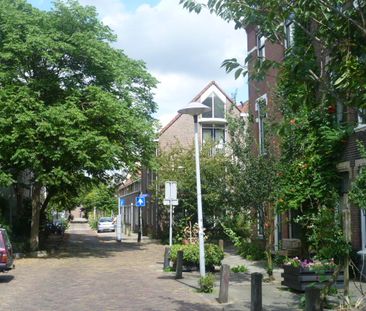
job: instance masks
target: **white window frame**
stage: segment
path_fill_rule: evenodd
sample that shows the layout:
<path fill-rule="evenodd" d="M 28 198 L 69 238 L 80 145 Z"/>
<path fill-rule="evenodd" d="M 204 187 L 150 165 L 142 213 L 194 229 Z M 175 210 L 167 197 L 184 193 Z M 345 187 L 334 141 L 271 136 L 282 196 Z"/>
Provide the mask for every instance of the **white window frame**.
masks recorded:
<path fill-rule="evenodd" d="M 360 208 L 360 213 L 361 233 L 361 249 L 362 251 L 366 251 L 366 211 L 364 208 Z M 365 160 L 361 159 L 362 160 L 356 160 L 356 161 L 355 165 L 357 174 L 360 174 L 362 170 L 366 169 L 366 165 Z"/>
<path fill-rule="evenodd" d="M 201 114 L 201 119 L 205 120 L 209 119 L 226 120 L 226 102 L 225 98 L 221 96 L 214 91 L 211 91 L 209 95 L 203 98 L 201 98 L 201 103 L 203 104 L 204 101 L 208 98 L 212 99 L 211 100 L 211 110 L 208 112 L 212 115 L 209 117 L 205 117 L 202 115 Z M 222 118 L 215 117 L 215 110 L 214 99 L 216 95 L 223 103 L 224 105 L 224 117 Z"/>
<path fill-rule="evenodd" d="M 267 94 L 265 94 L 256 99 L 255 104 L 255 109 L 257 112 L 258 118 L 257 116 L 256 120 L 258 124 L 258 138 L 259 152 L 262 156 L 266 154 L 265 145 L 265 137 L 264 120 L 266 116 L 263 119 L 261 112 L 259 102 L 260 101 L 264 100 L 267 107 L 268 103 Z"/>
<path fill-rule="evenodd" d="M 357 128 L 356 126 L 355 131 L 359 131 L 364 130 L 366 129 L 366 108 L 359 108 L 357 111 Z M 365 116 L 362 116 L 363 115 Z"/>
<path fill-rule="evenodd" d="M 361 224 L 361 241 L 362 245 L 361 250 L 364 251 L 366 250 L 366 210 L 361 208 L 360 210 Z"/>
<path fill-rule="evenodd" d="M 202 123 L 201 128 L 202 126 L 202 142 L 204 142 L 203 132 L 206 128 L 207 129 L 211 130 L 211 139 L 214 143 L 218 143 L 217 144 L 215 148 L 220 149 L 224 149 L 226 142 L 227 137 L 226 129 L 226 125 L 217 124 L 213 123 Z M 212 137 L 212 133 L 215 136 L 216 132 L 216 130 L 223 130 L 223 142 L 221 143 L 215 140 L 215 139 L 217 137 Z"/>
<path fill-rule="evenodd" d="M 265 234 L 264 228 L 265 230 L 264 223 L 264 217 L 265 213 L 263 205 L 260 209 L 260 207 L 258 207 L 257 214 L 257 234 L 258 238 L 263 239 L 264 237 L 264 232 Z"/>
<path fill-rule="evenodd" d="M 287 49 L 291 48 L 294 44 L 294 34 L 295 24 L 292 16 L 291 16 L 285 21 L 284 25 L 285 37 L 284 44 L 286 49 Z"/>
<path fill-rule="evenodd" d="M 265 56 L 265 51 L 266 37 L 260 32 L 258 32 L 256 38 L 257 42 L 257 57 L 259 62 L 263 62 L 265 60 L 266 54 Z"/>

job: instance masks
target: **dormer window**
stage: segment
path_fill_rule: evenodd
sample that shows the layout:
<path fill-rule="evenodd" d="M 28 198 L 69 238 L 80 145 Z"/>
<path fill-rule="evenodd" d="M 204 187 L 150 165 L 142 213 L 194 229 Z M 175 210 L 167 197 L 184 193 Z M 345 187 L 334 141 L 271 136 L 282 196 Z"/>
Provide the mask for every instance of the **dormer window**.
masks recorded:
<path fill-rule="evenodd" d="M 202 118 L 219 118 L 224 119 L 225 117 L 225 103 L 214 93 L 210 93 L 212 94 L 201 103 L 211 108 L 211 110 L 202 114 Z"/>

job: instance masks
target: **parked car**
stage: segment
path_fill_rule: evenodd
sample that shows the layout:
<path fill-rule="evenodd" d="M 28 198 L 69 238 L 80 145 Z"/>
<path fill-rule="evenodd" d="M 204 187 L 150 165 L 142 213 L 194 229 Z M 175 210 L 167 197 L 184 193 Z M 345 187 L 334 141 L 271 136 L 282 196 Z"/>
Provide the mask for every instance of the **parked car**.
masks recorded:
<path fill-rule="evenodd" d="M 14 258 L 12 246 L 9 238 L 5 229 L 0 228 L 0 272 L 5 272 L 11 270 L 14 266 L 13 262 Z"/>
<path fill-rule="evenodd" d="M 53 222 L 48 222 L 45 227 L 46 232 L 47 234 L 64 235 L 65 229 L 66 231 L 66 226 L 65 222 L 58 220 L 57 220 Z"/>
<path fill-rule="evenodd" d="M 110 231 L 114 232 L 115 230 L 115 223 L 112 217 L 101 217 L 98 222 L 97 227 L 97 232 Z"/>

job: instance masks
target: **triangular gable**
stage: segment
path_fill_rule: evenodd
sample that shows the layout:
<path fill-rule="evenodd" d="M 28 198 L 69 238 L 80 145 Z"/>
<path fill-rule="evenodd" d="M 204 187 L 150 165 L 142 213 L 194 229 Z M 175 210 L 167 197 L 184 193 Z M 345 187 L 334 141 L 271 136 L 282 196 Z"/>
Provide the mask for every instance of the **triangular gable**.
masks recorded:
<path fill-rule="evenodd" d="M 240 112 L 240 109 L 236 106 L 234 102 L 223 90 L 216 82 L 217 81 L 212 81 L 206 85 L 192 100 L 193 103 L 193 101 L 197 101 L 201 102 L 201 97 L 207 92 L 213 91 L 216 93 L 221 93 L 222 96 L 236 109 Z M 163 134 L 165 132 L 180 118 L 181 114 L 178 113 L 171 121 L 160 130 L 159 135 L 159 136 Z"/>

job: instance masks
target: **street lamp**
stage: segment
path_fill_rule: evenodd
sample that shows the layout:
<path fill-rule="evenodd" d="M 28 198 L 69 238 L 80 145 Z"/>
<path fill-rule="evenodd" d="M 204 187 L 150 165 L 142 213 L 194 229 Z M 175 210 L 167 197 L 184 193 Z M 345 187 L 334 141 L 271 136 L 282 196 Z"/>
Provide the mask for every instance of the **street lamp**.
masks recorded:
<path fill-rule="evenodd" d="M 201 191 L 200 169 L 199 154 L 198 131 L 198 115 L 211 110 L 209 107 L 198 102 L 191 102 L 188 106 L 182 109 L 178 110 L 178 113 L 183 114 L 188 114 L 193 116 L 194 120 L 194 130 L 195 152 L 196 174 L 197 203 L 198 222 L 199 230 L 199 250 L 200 258 L 199 262 L 200 268 L 200 273 L 201 277 L 205 277 L 205 258 L 204 245 L 203 222 L 202 202 Z"/>

